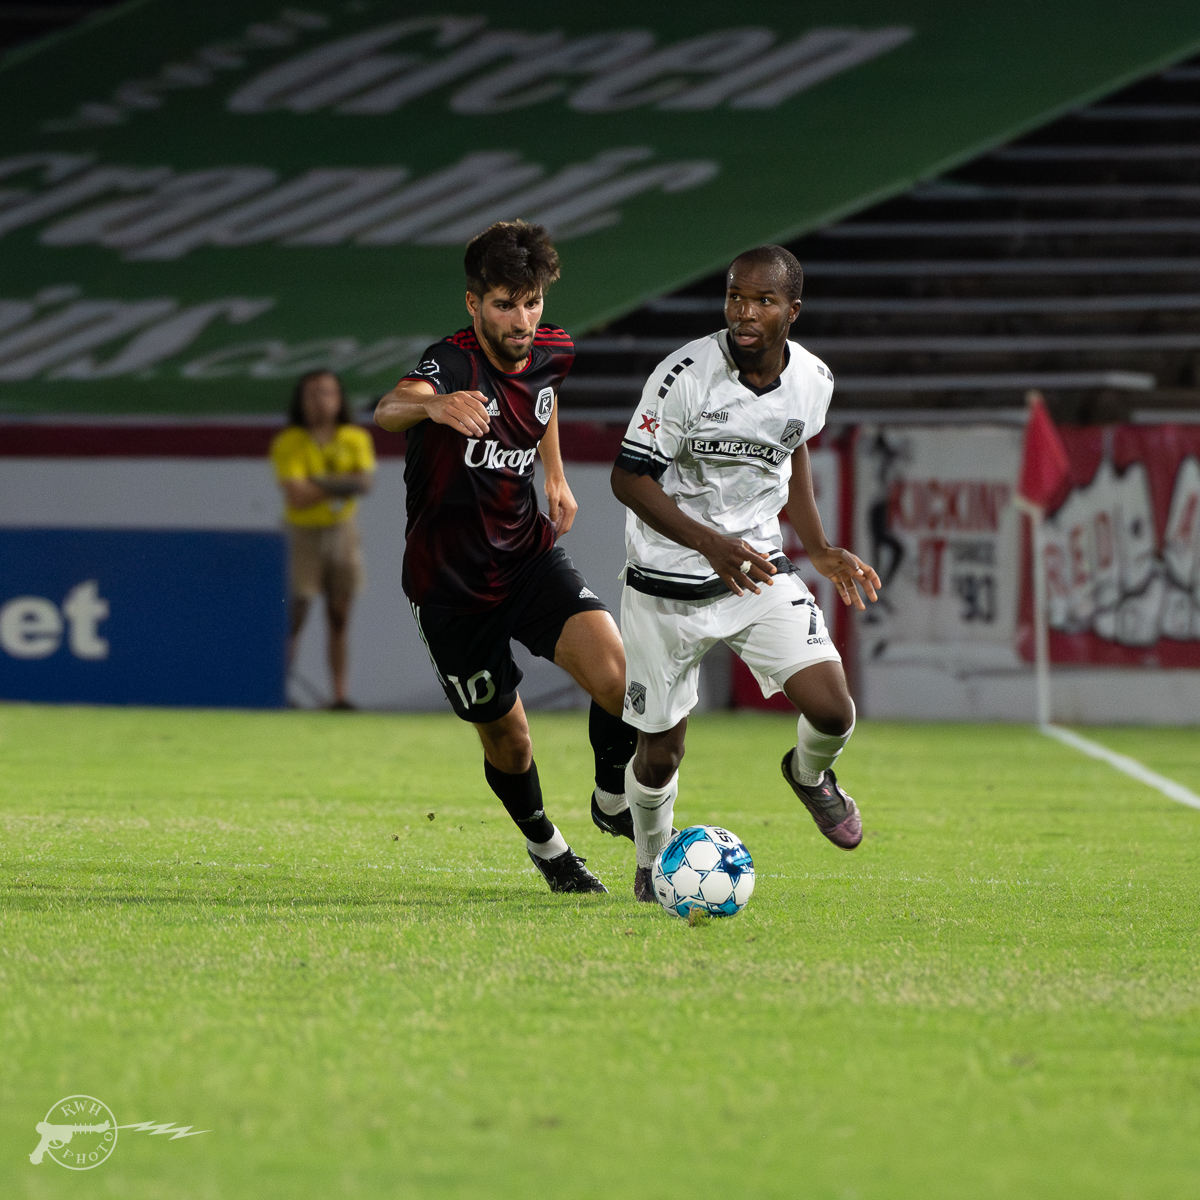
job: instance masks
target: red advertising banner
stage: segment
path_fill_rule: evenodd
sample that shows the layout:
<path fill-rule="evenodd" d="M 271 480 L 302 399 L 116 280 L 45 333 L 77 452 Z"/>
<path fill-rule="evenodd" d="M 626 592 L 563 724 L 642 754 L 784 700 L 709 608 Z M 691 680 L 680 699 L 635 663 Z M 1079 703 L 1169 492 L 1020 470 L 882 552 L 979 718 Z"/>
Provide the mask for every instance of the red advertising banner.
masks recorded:
<path fill-rule="evenodd" d="M 1169 425 L 1121 427 L 1062 427 L 1060 431 L 1069 456 L 1071 489 L 1065 501 L 1046 521 L 1046 553 L 1051 661 L 1064 665 L 1200 668 L 1200 426 Z M 1026 522 L 1017 644 L 1022 658 L 1033 661 L 1031 542 Z"/>

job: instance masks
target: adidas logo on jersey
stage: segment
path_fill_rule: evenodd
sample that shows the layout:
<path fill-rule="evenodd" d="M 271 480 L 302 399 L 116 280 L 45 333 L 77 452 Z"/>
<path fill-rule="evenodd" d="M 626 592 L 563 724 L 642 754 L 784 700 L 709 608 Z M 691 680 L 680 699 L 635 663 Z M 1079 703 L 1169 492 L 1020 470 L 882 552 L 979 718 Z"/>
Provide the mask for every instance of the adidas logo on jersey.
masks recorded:
<path fill-rule="evenodd" d="M 500 408 L 497 400 L 493 398 L 489 402 L 486 408 L 486 412 L 488 416 L 500 416 Z"/>
<path fill-rule="evenodd" d="M 598 599 L 598 597 L 590 588 L 585 586 L 580 592 L 578 598 L 583 599 Z"/>

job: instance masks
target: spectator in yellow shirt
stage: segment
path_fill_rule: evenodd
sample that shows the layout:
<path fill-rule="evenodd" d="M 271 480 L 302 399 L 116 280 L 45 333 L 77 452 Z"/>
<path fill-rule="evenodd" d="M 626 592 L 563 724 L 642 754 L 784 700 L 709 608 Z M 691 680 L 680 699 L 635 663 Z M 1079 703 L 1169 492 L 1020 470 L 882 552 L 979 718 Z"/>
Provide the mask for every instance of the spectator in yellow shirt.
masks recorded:
<path fill-rule="evenodd" d="M 347 629 L 353 599 L 366 581 L 356 517 L 357 497 L 369 492 L 376 460 L 369 432 L 351 423 L 345 393 L 339 377 L 325 369 L 303 374 L 295 386 L 289 412 L 289 427 L 274 439 L 269 453 L 286 502 L 286 519 L 290 548 L 290 632 L 288 658 L 289 667 L 313 597 L 324 595 L 328 630 L 328 658 L 333 684 L 333 710 L 353 709 L 347 697 Z"/>

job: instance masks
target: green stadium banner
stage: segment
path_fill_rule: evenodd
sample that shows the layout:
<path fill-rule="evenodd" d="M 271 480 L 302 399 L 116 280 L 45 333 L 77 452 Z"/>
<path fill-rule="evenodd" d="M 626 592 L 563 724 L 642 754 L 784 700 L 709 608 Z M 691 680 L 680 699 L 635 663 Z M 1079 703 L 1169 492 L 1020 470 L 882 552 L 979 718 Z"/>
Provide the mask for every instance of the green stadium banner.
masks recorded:
<path fill-rule="evenodd" d="M 7 58 L 0 70 L 0 412 L 196 414 L 276 412 L 297 373 L 326 363 L 341 371 L 359 404 L 387 389 L 429 341 L 464 324 L 461 246 L 494 219 L 522 217 L 547 224 L 559 243 L 565 269 L 546 316 L 580 334 L 721 266 L 747 246 L 795 237 L 941 172 L 968 157 L 1200 48 L 1200 7 L 1178 0 L 1154 3 L 912 0 L 764 0 L 735 14 L 726 3 L 474 4 L 457 12 L 390 0 L 314 0 L 289 8 L 264 0 L 139 0 Z"/>

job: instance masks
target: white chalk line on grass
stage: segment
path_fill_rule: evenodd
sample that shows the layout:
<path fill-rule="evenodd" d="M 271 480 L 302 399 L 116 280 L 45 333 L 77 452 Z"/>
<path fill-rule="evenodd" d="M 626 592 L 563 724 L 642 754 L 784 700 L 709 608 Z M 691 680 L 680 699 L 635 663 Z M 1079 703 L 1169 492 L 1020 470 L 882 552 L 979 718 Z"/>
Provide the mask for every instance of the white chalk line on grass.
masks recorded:
<path fill-rule="evenodd" d="M 1038 727 L 1044 734 L 1093 758 L 1103 761 L 1120 772 L 1158 791 L 1170 799 L 1196 809 L 1200 809 L 1200 796 L 1179 783 L 1153 771 L 1140 762 L 1054 724 L 1045 724 Z"/>

